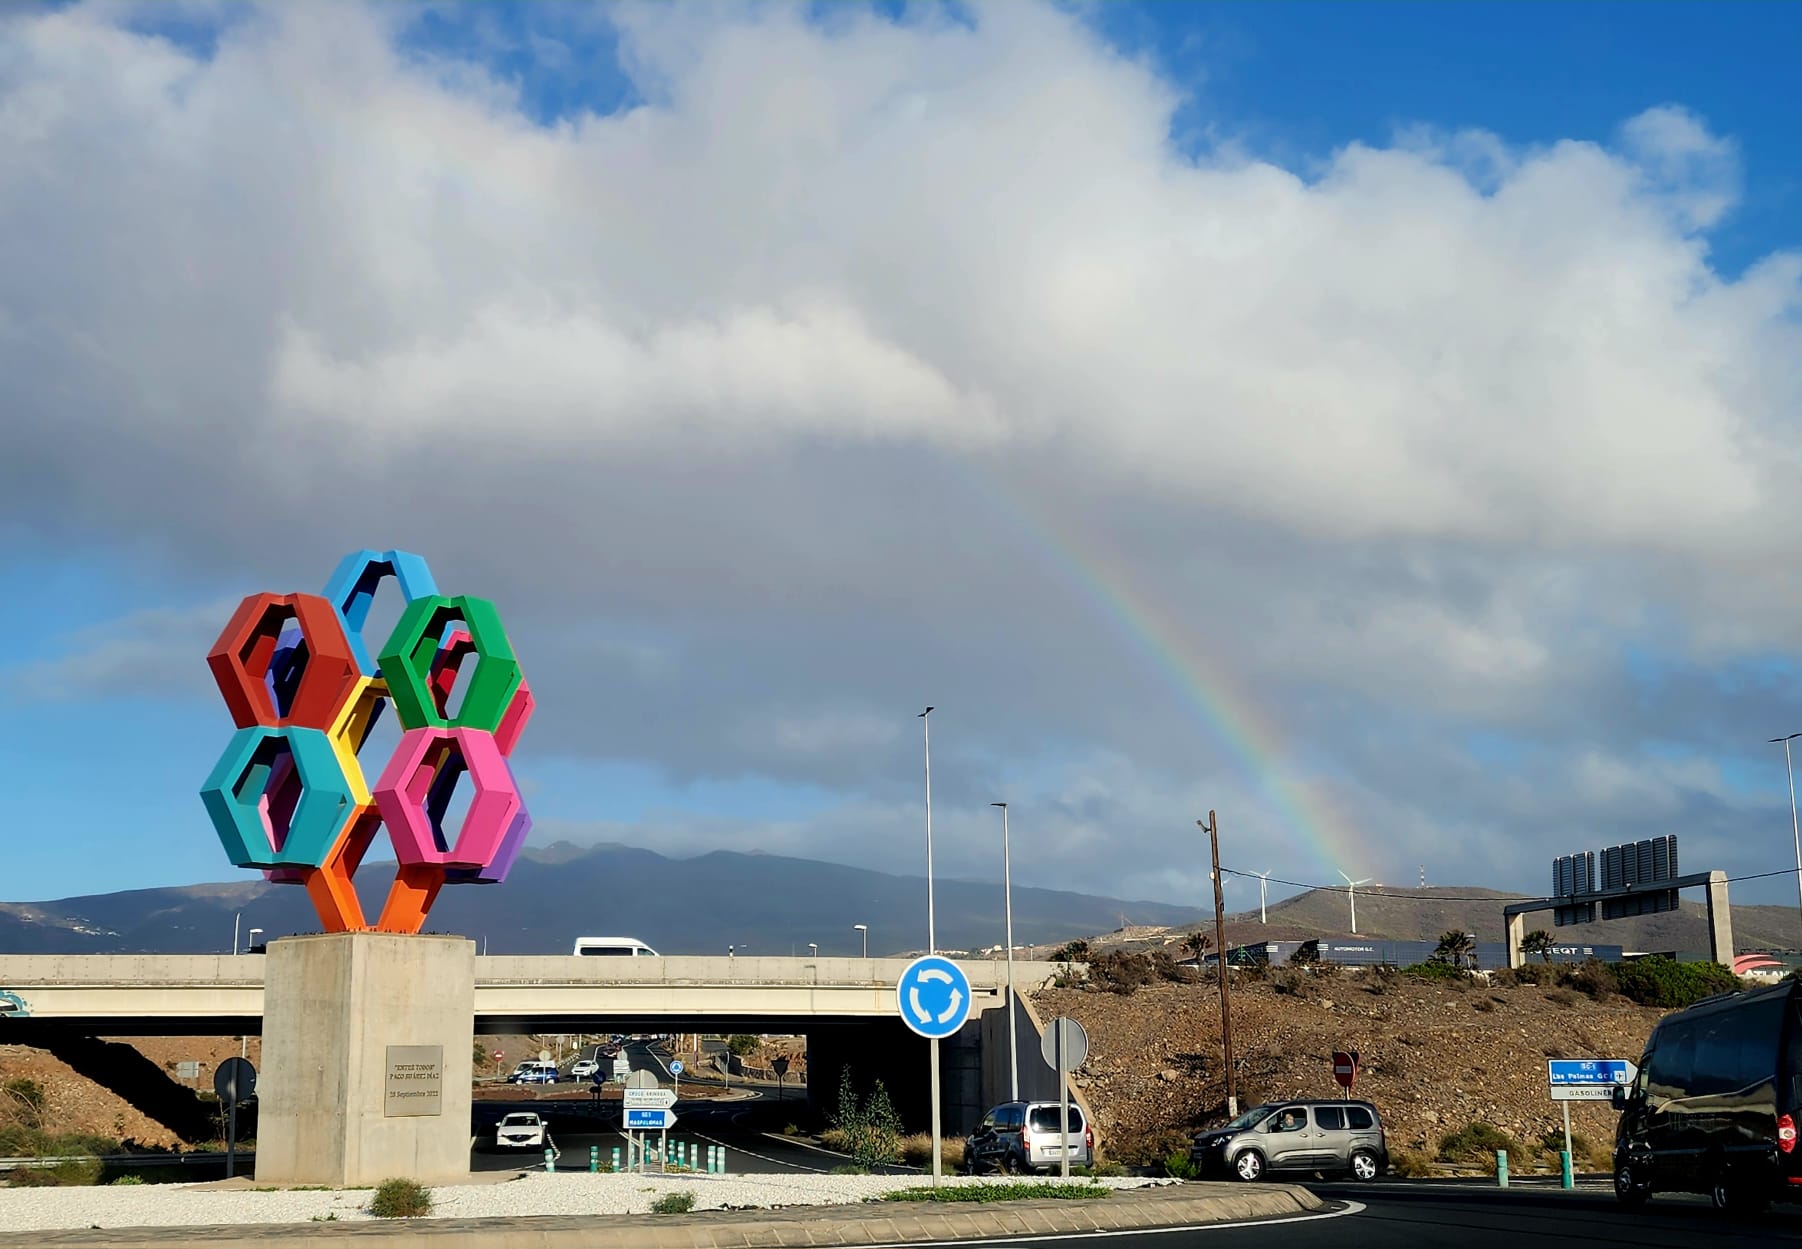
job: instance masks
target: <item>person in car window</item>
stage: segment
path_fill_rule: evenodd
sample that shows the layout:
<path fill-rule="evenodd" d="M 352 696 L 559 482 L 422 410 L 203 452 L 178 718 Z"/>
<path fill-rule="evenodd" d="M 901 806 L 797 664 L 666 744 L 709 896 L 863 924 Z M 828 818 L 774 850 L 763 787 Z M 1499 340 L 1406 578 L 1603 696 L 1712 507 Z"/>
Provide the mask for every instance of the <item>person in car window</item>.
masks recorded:
<path fill-rule="evenodd" d="M 1306 1125 L 1306 1114 L 1304 1110 L 1292 1106 L 1280 1113 L 1272 1128 L 1273 1132 L 1285 1132 L 1302 1130 Z"/>

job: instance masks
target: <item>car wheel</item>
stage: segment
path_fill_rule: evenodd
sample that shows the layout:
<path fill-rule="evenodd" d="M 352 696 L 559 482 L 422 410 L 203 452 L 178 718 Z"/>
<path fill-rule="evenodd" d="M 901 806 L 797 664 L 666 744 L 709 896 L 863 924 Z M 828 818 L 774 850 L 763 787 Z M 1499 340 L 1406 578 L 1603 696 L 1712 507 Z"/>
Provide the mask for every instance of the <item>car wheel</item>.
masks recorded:
<path fill-rule="evenodd" d="M 1008 1152 L 1001 1155 L 997 1163 L 997 1170 L 1001 1174 L 1010 1176 L 1019 1174 L 1021 1169 L 1013 1153 Z"/>
<path fill-rule="evenodd" d="M 1368 1150 L 1360 1149 L 1353 1151 L 1350 1160 L 1350 1173 L 1352 1178 L 1360 1182 L 1374 1181 L 1379 1175 L 1379 1165 L 1375 1154 Z"/>
<path fill-rule="evenodd" d="M 1238 1180 L 1245 1182 L 1256 1182 L 1263 1177 L 1265 1166 L 1263 1157 L 1254 1150 L 1246 1150 L 1237 1157 L 1233 1164 L 1233 1173 Z"/>
<path fill-rule="evenodd" d="M 1769 1200 L 1754 1190 L 1731 1181 L 1724 1168 L 1718 1168 L 1715 1173 L 1710 1189 L 1711 1202 L 1716 1210 L 1741 1214 L 1755 1213 L 1765 1208 Z"/>
<path fill-rule="evenodd" d="M 1651 1194 L 1649 1185 L 1642 1183 L 1628 1160 L 1621 1160 L 1616 1166 L 1614 1178 L 1614 1187 L 1617 1200 L 1620 1204 L 1629 1208 L 1638 1208 L 1644 1205 Z"/>

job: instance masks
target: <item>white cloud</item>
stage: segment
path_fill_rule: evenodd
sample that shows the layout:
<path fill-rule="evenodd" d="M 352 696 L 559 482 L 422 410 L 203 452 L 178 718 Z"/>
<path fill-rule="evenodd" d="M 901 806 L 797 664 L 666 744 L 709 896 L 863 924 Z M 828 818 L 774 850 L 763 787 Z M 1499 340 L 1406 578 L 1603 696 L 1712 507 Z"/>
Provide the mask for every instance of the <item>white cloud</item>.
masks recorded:
<path fill-rule="evenodd" d="M 568 738 L 687 774 L 800 773 L 883 807 L 878 781 L 907 745 L 878 710 L 947 687 L 963 702 L 971 774 L 1025 758 L 1133 755 L 1142 775 L 1089 771 L 1069 783 L 1106 805 L 1128 784 L 1187 798 L 1186 768 L 1221 740 L 1198 740 L 1186 699 L 1085 596 L 1047 517 L 1107 548 L 1106 579 L 1181 625 L 1159 644 L 1241 678 L 1260 716 L 1282 719 L 1293 748 L 1255 764 L 1305 783 L 1340 774 L 1358 752 L 1328 717 L 1384 718 L 1400 750 L 1466 730 L 1633 735 L 1618 683 L 1622 647 L 1648 637 L 1724 661 L 1786 644 L 1802 586 L 1780 557 L 1798 520 L 1794 414 L 1802 409 L 1802 254 L 1777 254 L 1730 279 L 1709 267 L 1708 241 L 1740 191 L 1734 144 L 1675 104 L 1624 119 L 1616 142 L 1516 147 L 1493 135 L 1415 129 L 1389 147 L 1353 144 L 1296 173 L 1231 142 L 1189 156 L 1167 141 L 1181 92 L 1061 10 L 1017 4 L 890 23 L 859 13 L 811 26 L 796 9 L 608 8 L 642 105 L 540 126 L 481 68 L 400 49 L 404 10 L 284 6 L 234 14 L 208 57 L 122 27 L 125 10 L 87 5 L 0 18 L 0 371 L 14 416 L 0 422 L 0 521 L 148 543 L 171 559 L 300 568 L 373 534 L 457 554 L 460 572 L 543 608 L 519 627 L 584 709 L 615 707 Z M 1365 762 L 1361 785 L 1409 848 L 1463 822 L 1455 767 L 1414 778 Z M 599 616 L 593 642 L 548 623 L 557 612 Z M 1094 847 L 1101 825 L 1070 819 L 1062 848 Z M 1620 791 L 1563 775 L 1556 783 L 1603 805 Z M 1298 837 L 1268 811 L 1250 822 L 1271 837 Z"/>

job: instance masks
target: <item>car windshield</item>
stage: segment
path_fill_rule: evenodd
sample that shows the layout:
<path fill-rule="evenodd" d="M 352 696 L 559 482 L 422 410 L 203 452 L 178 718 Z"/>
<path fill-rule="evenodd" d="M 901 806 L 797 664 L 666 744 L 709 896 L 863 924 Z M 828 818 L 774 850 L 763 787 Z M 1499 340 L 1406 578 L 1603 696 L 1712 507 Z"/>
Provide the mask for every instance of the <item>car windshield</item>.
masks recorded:
<path fill-rule="evenodd" d="M 501 1122 L 501 1126 L 536 1126 L 538 1122 L 537 1116 L 533 1114 L 509 1114 Z"/>
<path fill-rule="evenodd" d="M 1276 1104 L 1266 1104 L 1252 1108 L 1226 1124 L 1222 1130 L 1230 1130 L 1241 1131 L 1255 1126 L 1266 1118 L 1278 1108 Z"/>

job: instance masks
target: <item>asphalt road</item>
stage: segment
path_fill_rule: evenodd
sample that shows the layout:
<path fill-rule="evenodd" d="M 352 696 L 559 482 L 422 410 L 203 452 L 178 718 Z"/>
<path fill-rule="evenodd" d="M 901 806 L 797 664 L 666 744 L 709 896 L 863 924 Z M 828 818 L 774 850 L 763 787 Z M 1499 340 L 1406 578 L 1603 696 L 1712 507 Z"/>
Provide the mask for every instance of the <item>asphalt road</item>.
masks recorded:
<path fill-rule="evenodd" d="M 709 1144 L 727 1149 L 727 1169 L 734 1173 L 826 1172 L 844 1159 L 779 1137 L 784 1108 L 771 1091 L 758 1087 L 728 1101 L 712 1098 L 677 1101 L 677 1124 L 667 1138 L 673 1155 L 677 1142 L 703 1153 Z M 619 1126 L 621 1103 L 576 1101 L 478 1102 L 473 1114 L 477 1144 L 471 1159 L 472 1170 L 489 1171 L 543 1168 L 542 1152 L 534 1150 L 499 1150 L 492 1145 L 494 1124 L 507 1111 L 534 1110 L 544 1117 L 554 1145 L 563 1152 L 557 1163 L 559 1171 L 587 1171 L 591 1147 L 599 1147 L 602 1165 L 609 1164 L 615 1147 L 625 1156 L 626 1140 Z M 633 1070 L 651 1070 L 666 1087 L 671 1081 L 666 1055 L 646 1043 L 631 1043 L 624 1047 Z M 719 1075 L 698 1077 L 685 1072 L 680 1083 L 720 1086 Z M 788 1094 L 799 1103 L 799 1091 L 791 1088 Z"/>
<path fill-rule="evenodd" d="M 1802 1244 L 1802 1207 L 1780 1207 L 1763 1215 L 1737 1218 L 1719 1215 L 1702 1198 L 1659 1197 L 1640 1212 L 1620 1208 L 1611 1194 L 1534 1190 L 1496 1191 L 1398 1183 L 1366 1185 L 1308 1185 L 1323 1198 L 1362 1204 L 1363 1209 L 1329 1218 L 1161 1234 L 1148 1238 L 1173 1249 L 1195 1244 L 1245 1246 L 1251 1249 L 1348 1249 L 1406 1246 L 1410 1249 L 1522 1249 L 1527 1246 L 1632 1247 L 1636 1249 L 1749 1249 L 1755 1246 Z"/>

